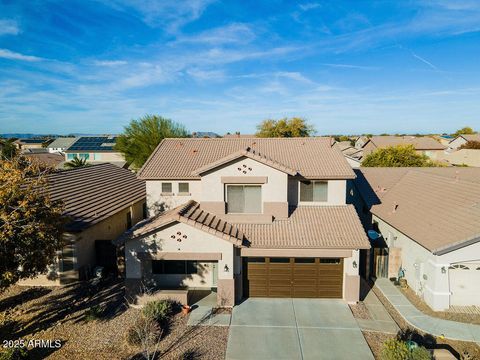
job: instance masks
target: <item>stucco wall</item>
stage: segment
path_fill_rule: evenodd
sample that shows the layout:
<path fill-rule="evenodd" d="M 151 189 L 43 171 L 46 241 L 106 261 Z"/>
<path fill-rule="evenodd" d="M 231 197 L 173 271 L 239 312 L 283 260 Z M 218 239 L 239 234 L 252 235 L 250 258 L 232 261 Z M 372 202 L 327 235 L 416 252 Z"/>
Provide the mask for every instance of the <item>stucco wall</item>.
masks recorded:
<path fill-rule="evenodd" d="M 460 147 L 462 145 L 466 144 L 467 141 L 462 137 L 458 137 L 452 141 L 448 144 L 448 147 L 452 149 L 456 149 Z"/>
<path fill-rule="evenodd" d="M 151 216 L 152 215 L 160 211 L 170 209 L 185 203 L 192 199 L 196 201 L 200 201 L 202 190 L 202 184 L 200 180 L 168 180 L 164 181 L 156 180 L 146 180 L 147 205 Z M 162 182 L 172 183 L 172 191 L 173 195 L 162 195 Z M 179 183 L 189 183 L 189 195 L 179 195 Z"/>
<path fill-rule="evenodd" d="M 201 230 L 182 223 L 177 223 L 173 225 L 165 227 L 153 235 L 142 239 L 136 239 L 128 241 L 125 246 L 126 268 L 126 277 L 138 279 L 147 278 L 151 275 L 145 265 L 149 260 L 142 260 L 142 254 L 146 253 L 154 256 L 159 253 L 222 253 L 222 258 L 218 262 L 218 279 L 233 279 L 234 269 L 234 251 L 233 244 Z M 212 283 L 202 282 L 199 279 L 187 279 L 188 275 L 185 278 L 184 286 L 205 287 L 210 287 Z M 183 237 L 181 242 L 171 238 L 172 235 L 176 235 L 179 231 Z M 228 267 L 229 271 L 225 272 L 225 265 Z M 187 238 L 183 239 L 184 234 Z M 202 279 L 206 281 L 209 279 Z"/>
<path fill-rule="evenodd" d="M 289 204 L 294 206 L 301 205 L 311 206 L 328 205 L 346 205 L 347 180 L 328 180 L 328 185 L 327 202 L 303 202 L 299 201 L 300 197 L 299 192 L 299 184 L 300 180 L 296 178 L 291 177 L 289 180 L 288 198 Z"/>

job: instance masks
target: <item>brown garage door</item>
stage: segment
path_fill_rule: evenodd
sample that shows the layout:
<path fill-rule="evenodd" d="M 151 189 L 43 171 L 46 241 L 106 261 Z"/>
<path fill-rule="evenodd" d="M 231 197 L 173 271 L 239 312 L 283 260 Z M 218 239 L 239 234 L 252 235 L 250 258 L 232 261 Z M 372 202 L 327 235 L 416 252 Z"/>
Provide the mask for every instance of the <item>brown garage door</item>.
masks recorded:
<path fill-rule="evenodd" d="M 254 297 L 282 297 L 305 298 L 342 298 L 343 280 L 343 259 L 337 258 L 267 258 L 251 257 L 246 259 L 247 270 L 246 283 L 247 296 Z"/>

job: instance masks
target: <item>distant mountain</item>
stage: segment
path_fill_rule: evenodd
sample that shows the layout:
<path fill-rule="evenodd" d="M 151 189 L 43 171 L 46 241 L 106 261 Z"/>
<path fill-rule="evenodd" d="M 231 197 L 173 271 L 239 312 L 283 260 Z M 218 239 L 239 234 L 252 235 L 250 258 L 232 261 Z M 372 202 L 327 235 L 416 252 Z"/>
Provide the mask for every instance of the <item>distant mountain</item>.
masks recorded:
<path fill-rule="evenodd" d="M 36 138 L 50 138 L 65 137 L 76 136 L 74 137 L 83 136 L 98 136 L 98 134 L 75 133 L 69 134 L 45 134 L 23 133 L 3 133 L 5 134 L 0 134 L 0 138 L 21 138 L 25 139 Z"/>

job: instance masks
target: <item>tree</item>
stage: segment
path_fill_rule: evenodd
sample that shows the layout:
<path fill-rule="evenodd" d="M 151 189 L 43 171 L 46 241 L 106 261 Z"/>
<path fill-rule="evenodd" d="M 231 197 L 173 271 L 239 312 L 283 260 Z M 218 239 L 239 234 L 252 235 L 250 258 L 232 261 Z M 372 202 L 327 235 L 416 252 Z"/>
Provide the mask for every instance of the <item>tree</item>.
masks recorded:
<path fill-rule="evenodd" d="M 475 134 L 475 131 L 470 127 L 464 127 L 464 128 L 457 130 L 452 136 L 456 137 L 460 135 L 465 134 L 463 135 Z"/>
<path fill-rule="evenodd" d="M 25 157 L 19 157 L 9 160 L 0 159 L 0 290 L 22 279 L 32 277 L 41 273 L 45 273 L 50 265 L 54 263 L 57 251 L 62 248 L 62 235 L 64 220 L 62 214 L 63 208 L 61 202 L 51 200 L 46 188 L 48 184 L 47 175 L 52 169 L 39 164 L 30 162 Z"/>
<path fill-rule="evenodd" d="M 184 126 L 171 120 L 155 115 L 147 115 L 137 120 L 132 120 L 124 129 L 124 133 L 117 138 L 116 149 L 124 155 L 126 160 L 136 168 L 140 168 L 145 162 L 161 141 L 165 138 L 180 138 L 188 136 L 188 132 Z"/>
<path fill-rule="evenodd" d="M 459 149 L 480 149 L 480 141 L 467 141 L 465 144 L 461 145 Z"/>
<path fill-rule="evenodd" d="M 17 154 L 17 149 L 12 139 L 9 140 L 7 140 L 0 143 L 2 145 L 1 148 L 1 152 L 0 157 L 2 160 L 6 159 L 10 159 L 14 158 Z"/>
<path fill-rule="evenodd" d="M 307 123 L 307 120 L 297 117 L 289 118 L 283 118 L 279 120 L 268 119 L 261 122 L 257 127 L 257 131 L 256 136 L 261 137 L 307 137 L 312 135 L 316 132 L 313 126 Z"/>
<path fill-rule="evenodd" d="M 437 166 L 425 155 L 417 153 L 413 145 L 399 145 L 385 148 L 380 148 L 366 156 L 362 162 L 362 166 L 367 167 L 420 167 Z"/>
<path fill-rule="evenodd" d="M 88 164 L 85 158 L 79 158 L 75 156 L 74 159 L 69 162 L 66 162 L 64 165 L 65 168 L 70 168 L 70 169 L 74 168 L 78 168 L 88 166 L 90 166 L 90 164 Z"/>

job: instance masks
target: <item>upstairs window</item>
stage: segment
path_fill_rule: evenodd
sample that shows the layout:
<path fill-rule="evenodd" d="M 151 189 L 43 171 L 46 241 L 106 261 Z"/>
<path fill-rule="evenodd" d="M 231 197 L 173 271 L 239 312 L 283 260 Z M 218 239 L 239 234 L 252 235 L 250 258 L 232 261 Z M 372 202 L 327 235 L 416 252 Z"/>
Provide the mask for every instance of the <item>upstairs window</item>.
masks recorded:
<path fill-rule="evenodd" d="M 162 193 L 172 193 L 172 183 L 168 182 L 163 182 L 162 185 Z"/>
<path fill-rule="evenodd" d="M 189 194 L 189 183 L 179 183 L 179 194 Z"/>
<path fill-rule="evenodd" d="M 300 202 L 328 202 L 328 182 L 324 181 L 300 181 Z"/>
<path fill-rule="evenodd" d="M 257 213 L 261 213 L 262 209 L 262 205 L 261 186 L 257 185 L 227 185 L 227 205 L 228 213 L 246 213 L 250 214 Z"/>

